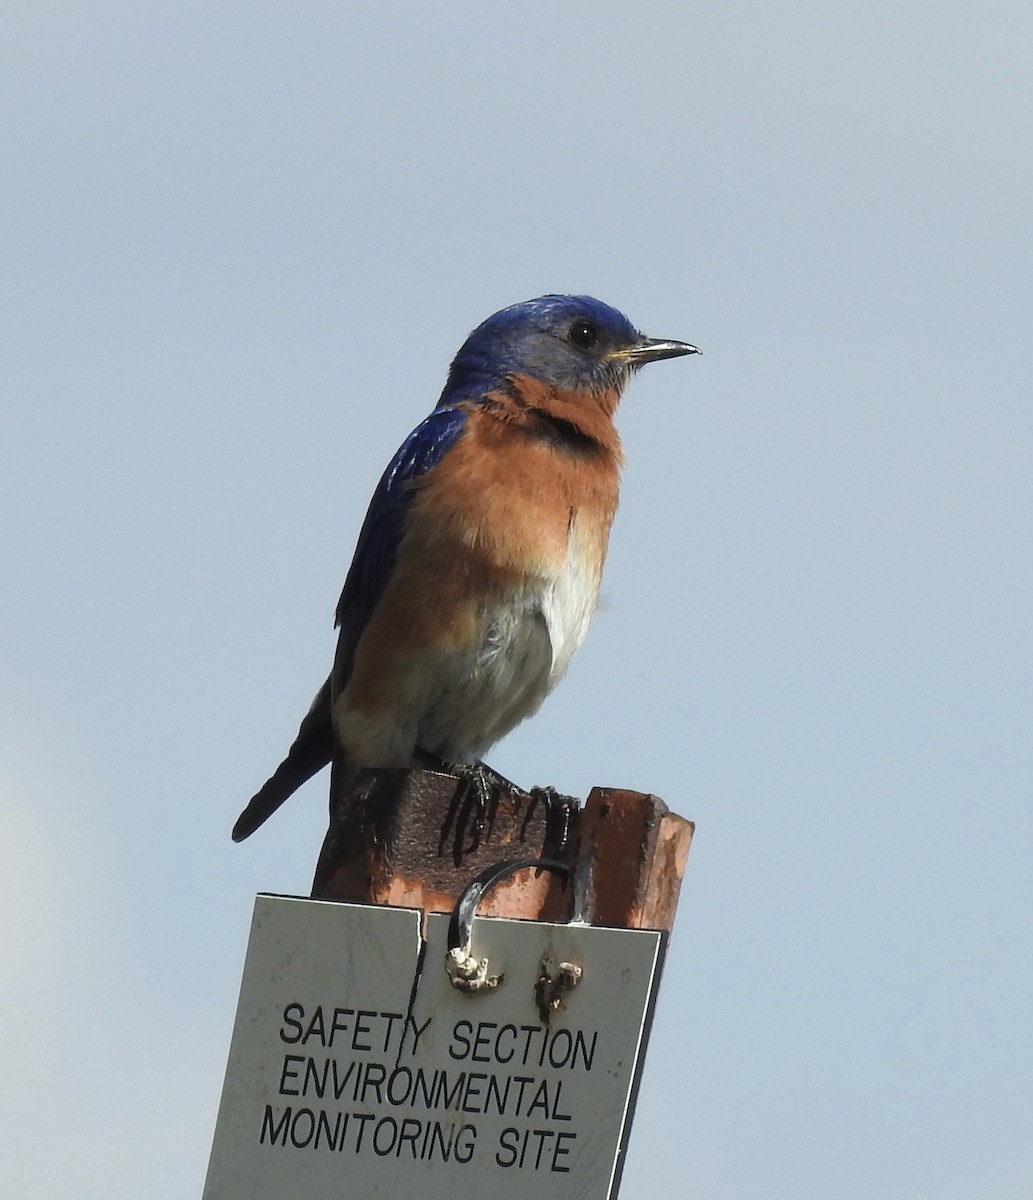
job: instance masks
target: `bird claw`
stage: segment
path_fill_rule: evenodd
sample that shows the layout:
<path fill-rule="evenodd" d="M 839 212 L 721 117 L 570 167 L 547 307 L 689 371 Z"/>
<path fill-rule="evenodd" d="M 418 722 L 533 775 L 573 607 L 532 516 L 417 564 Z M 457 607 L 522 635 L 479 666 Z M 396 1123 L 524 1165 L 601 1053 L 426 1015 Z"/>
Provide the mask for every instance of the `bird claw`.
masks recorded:
<path fill-rule="evenodd" d="M 420 749 L 416 752 L 420 761 L 436 770 L 455 776 L 459 779 L 460 797 L 468 814 L 472 816 L 473 843 L 468 850 L 477 849 L 492 818 L 492 802 L 499 790 L 512 792 L 519 791 L 512 783 L 483 762 L 470 763 L 453 763 Z"/>
<path fill-rule="evenodd" d="M 492 817 L 492 802 L 499 792 L 528 795 L 534 804 L 540 802 L 545 806 L 546 824 L 543 853 L 561 853 L 567 847 L 574 818 L 581 806 L 579 798 L 558 792 L 552 785 L 534 786 L 525 791 L 482 761 L 471 764 L 450 762 L 418 747 L 416 751 L 416 759 L 426 766 L 457 777 L 460 783 L 461 799 L 469 806 L 468 811 L 473 813 L 473 842 L 469 850 L 477 849 Z"/>
<path fill-rule="evenodd" d="M 459 765 L 452 768 L 453 773 L 458 775 L 465 790 L 466 798 L 472 809 L 475 844 L 479 844 L 489 821 L 490 804 L 501 779 L 485 764 L 479 762 L 471 765 Z"/>
<path fill-rule="evenodd" d="M 546 825 L 544 851 L 550 853 L 560 853 L 567 847 L 574 818 L 580 807 L 580 801 L 575 797 L 558 792 L 553 786 L 533 786 L 528 793 L 534 801 L 540 801 L 545 805 Z"/>

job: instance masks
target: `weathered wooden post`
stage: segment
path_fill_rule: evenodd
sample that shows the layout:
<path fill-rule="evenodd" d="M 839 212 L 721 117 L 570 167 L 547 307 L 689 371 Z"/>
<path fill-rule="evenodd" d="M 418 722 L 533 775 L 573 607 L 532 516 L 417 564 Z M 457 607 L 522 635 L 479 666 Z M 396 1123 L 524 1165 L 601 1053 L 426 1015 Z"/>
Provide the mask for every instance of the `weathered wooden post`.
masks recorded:
<path fill-rule="evenodd" d="M 388 1196 L 394 1200 L 452 1198 L 460 1186 L 498 1197 L 616 1197 L 653 1007 L 694 827 L 653 796 L 596 787 L 562 830 L 542 797 L 500 790 L 478 826 L 454 777 L 425 770 L 369 772 L 326 834 L 310 899 L 258 896 L 204 1198 L 210 1200 Z"/>

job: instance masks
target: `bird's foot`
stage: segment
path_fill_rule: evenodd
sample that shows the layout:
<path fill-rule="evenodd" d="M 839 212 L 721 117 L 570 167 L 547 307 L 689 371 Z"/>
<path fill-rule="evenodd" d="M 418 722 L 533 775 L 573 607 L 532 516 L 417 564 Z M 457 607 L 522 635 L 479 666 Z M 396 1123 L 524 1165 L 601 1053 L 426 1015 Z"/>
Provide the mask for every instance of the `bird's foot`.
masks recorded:
<path fill-rule="evenodd" d="M 476 849 L 492 820 L 492 803 L 500 793 L 529 796 L 532 801 L 530 813 L 537 802 L 543 803 L 546 822 L 542 856 L 560 854 L 566 849 L 575 817 L 581 806 L 579 798 L 558 792 L 553 786 L 534 786 L 526 791 L 483 762 L 471 764 L 450 762 L 417 746 L 414 757 L 421 765 L 459 777 L 461 790 L 458 798 L 464 804 L 467 822 L 472 815 L 473 843 L 470 849 Z"/>
<path fill-rule="evenodd" d="M 463 824 L 470 824 L 473 831 L 473 842 L 469 849 L 476 849 L 492 819 L 492 804 L 500 792 L 521 792 L 519 788 L 488 765 L 479 761 L 475 763 L 453 763 L 418 747 L 415 756 L 421 764 L 457 777 L 460 783 L 462 807 L 465 811 Z"/>
<path fill-rule="evenodd" d="M 581 806 L 578 798 L 561 793 L 551 786 L 533 786 L 528 790 L 532 800 L 541 802 L 545 805 L 546 823 L 543 856 L 553 856 L 561 853 L 567 848 L 574 819 Z"/>

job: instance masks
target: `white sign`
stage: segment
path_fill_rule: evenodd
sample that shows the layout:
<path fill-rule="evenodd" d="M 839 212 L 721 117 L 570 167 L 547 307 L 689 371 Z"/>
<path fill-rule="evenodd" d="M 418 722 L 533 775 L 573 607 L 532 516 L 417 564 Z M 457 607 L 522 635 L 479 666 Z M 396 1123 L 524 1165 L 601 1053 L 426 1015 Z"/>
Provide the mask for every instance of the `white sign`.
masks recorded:
<path fill-rule="evenodd" d="M 495 1200 L 606 1199 L 615 1196 L 648 1017 L 658 983 L 664 939 L 663 933 L 476 917 L 471 950 L 504 978 L 496 989 L 466 994 L 453 987 L 444 968 L 449 917 L 428 915 L 426 944 L 420 938 L 420 911 L 259 895 L 256 902 L 239 1003 L 203 1200 L 282 1200 L 287 1195 L 322 1200 L 381 1195 L 396 1200 L 453 1200 L 458 1187 Z M 535 994 L 542 963 L 572 962 L 584 970 L 580 981 L 543 1021 Z"/>

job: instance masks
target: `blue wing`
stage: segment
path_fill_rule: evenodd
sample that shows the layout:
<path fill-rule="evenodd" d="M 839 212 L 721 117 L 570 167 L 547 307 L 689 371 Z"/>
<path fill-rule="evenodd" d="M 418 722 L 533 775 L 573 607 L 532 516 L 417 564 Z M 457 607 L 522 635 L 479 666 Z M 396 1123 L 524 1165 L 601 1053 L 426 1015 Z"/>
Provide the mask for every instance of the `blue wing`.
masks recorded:
<path fill-rule="evenodd" d="M 468 415 L 462 409 L 444 407 L 436 409 L 408 436 L 385 471 L 375 491 L 358 538 L 355 552 L 336 612 L 336 625 L 341 629 L 334 668 L 332 691 L 336 696 L 345 685 L 350 674 L 355 646 L 378 601 L 393 567 L 407 507 L 413 494 L 410 484 L 433 468 L 462 435 Z"/>
<path fill-rule="evenodd" d="M 406 439 L 387 468 L 375 492 L 359 536 L 357 546 L 337 610 L 337 624 L 341 629 L 333 672 L 316 697 L 286 758 L 251 800 L 234 827 L 233 839 L 240 842 L 260 826 L 302 783 L 331 761 L 335 749 L 331 715 L 333 698 L 344 688 L 350 675 L 355 647 L 392 570 L 406 509 L 411 496 L 410 483 L 429 471 L 461 436 L 467 419 L 464 410 L 445 407 L 436 409 Z"/>

